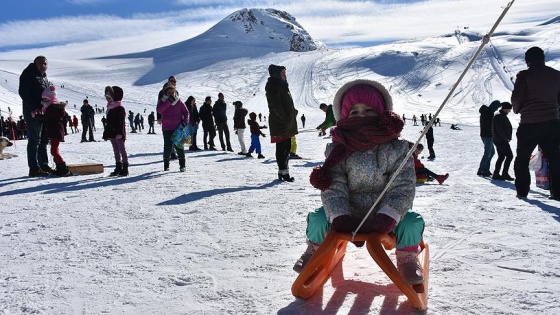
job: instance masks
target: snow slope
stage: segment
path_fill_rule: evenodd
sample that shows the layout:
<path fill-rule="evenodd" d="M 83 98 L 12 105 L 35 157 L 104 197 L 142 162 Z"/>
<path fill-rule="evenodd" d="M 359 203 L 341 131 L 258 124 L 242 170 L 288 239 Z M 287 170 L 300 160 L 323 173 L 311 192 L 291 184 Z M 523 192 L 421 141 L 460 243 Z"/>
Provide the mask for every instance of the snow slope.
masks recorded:
<path fill-rule="evenodd" d="M 0 161 L 0 314 L 413 314 L 407 301 L 373 263 L 366 251 L 350 246 L 343 262 L 318 294 L 307 301 L 294 298 L 289 290 L 296 275 L 290 268 L 304 249 L 305 216 L 321 204 L 319 191 L 312 188 L 307 179 L 313 167 L 322 164 L 324 148 L 331 138 L 318 136 L 314 128 L 324 117 L 317 104 L 331 101 L 339 85 L 357 78 L 377 79 L 391 89 L 396 111 L 409 116 L 435 112 L 479 44 L 471 34 L 465 34 L 460 42 L 455 35 L 362 48 L 333 50 L 326 48 L 308 52 L 273 52 L 263 55 L 221 60 L 190 72 L 176 72 L 181 96 L 195 95 L 200 105 L 204 96 L 224 92 L 227 104 L 240 99 L 249 110 L 268 115 L 264 91 L 269 63 L 286 65 L 291 91 L 299 112 L 308 118 L 298 137 L 298 153 L 307 159 L 290 161 L 290 172 L 297 180 L 293 183 L 277 182 L 274 148 L 267 137 L 262 140 L 265 160 L 249 159 L 235 154 L 206 151 L 187 154 L 188 173 L 179 173 L 176 161 L 169 172 L 162 172 L 162 135 L 156 126 L 157 135 L 129 134 L 127 145 L 131 164 L 129 177 L 113 178 L 106 176 L 114 166 L 111 147 L 107 142 L 81 143 L 79 134 L 70 134 L 60 148 L 68 163 L 101 162 L 107 167 L 104 174 L 44 179 L 28 178 L 24 139 L 5 151 L 19 156 Z M 418 185 L 413 209 L 423 215 L 426 221 L 425 238 L 431 247 L 429 314 L 560 314 L 559 202 L 548 200 L 548 192 L 533 186 L 527 200 L 517 200 L 513 183 L 488 180 L 475 175 L 482 152 L 477 125 L 479 106 L 494 99 L 508 100 L 511 88 L 495 70 L 499 59 L 512 74 L 524 68 L 523 53 L 531 45 L 541 45 L 547 53 L 547 64 L 558 67 L 557 29 L 552 23 L 521 32 L 505 32 L 492 39 L 492 46 L 480 56 L 442 112 L 442 127 L 434 127 L 436 161 L 423 163 L 434 172 L 451 174 L 443 185 Z M 139 86 L 136 81 L 154 69 L 152 58 L 120 58 L 78 60 L 48 56 L 50 80 L 61 86 L 58 99 L 69 100 L 69 114 L 77 114 L 82 99 L 87 95 L 91 104 L 103 105 L 103 86 L 120 84 L 125 90 L 124 106 L 135 112 L 152 111 L 163 79 L 155 76 L 154 83 Z M 16 116 L 21 113 L 17 79 L 36 51 L 20 55 L 0 54 L 0 105 L 4 116 L 9 105 Z M 402 137 L 415 141 L 422 130 L 408 121 Z M 449 123 L 460 123 L 462 131 L 449 130 Z M 95 137 L 101 139 L 100 114 Z M 237 153 L 239 145 L 232 132 L 232 144 Z M 233 106 L 227 111 L 232 129 Z M 519 117 L 509 115 L 515 127 Z M 178 58 L 188 64 L 188 54 Z"/>

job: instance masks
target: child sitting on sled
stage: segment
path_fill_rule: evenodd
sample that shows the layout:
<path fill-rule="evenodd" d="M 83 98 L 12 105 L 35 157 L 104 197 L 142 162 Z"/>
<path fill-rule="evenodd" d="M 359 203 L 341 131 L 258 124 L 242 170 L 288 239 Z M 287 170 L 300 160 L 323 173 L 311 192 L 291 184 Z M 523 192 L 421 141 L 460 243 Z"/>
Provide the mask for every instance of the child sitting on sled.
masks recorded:
<path fill-rule="evenodd" d="M 320 168 L 315 168 L 310 177 L 311 185 L 321 190 L 322 207 L 309 214 L 307 220 L 307 228 L 308 248 L 293 267 L 296 272 L 300 272 L 308 262 L 330 228 L 338 232 L 349 233 L 355 230 L 386 186 L 390 177 L 395 173 L 409 151 L 408 141 L 398 139 L 404 124 L 400 116 L 393 112 L 392 99 L 387 90 L 378 82 L 366 80 L 356 80 L 343 85 L 335 95 L 333 109 L 337 124 L 331 131 L 333 143 L 328 144 L 325 152 L 326 160 Z M 418 214 L 410 211 L 414 199 L 416 178 L 412 159 L 409 159 L 360 229 L 357 233 L 370 233 L 375 231 L 383 233 L 395 233 L 397 242 L 396 246 L 397 268 L 407 282 L 412 285 L 423 283 L 422 271 L 417 258 L 424 228 L 423 218 Z"/>
<path fill-rule="evenodd" d="M 435 179 L 441 185 L 449 176 L 448 172 L 444 175 L 439 175 L 426 168 L 423 163 L 421 163 L 418 157 L 423 150 L 423 145 L 419 143 L 416 147 L 416 149 L 413 154 L 415 171 L 416 173 L 416 179 L 418 183 L 423 183 L 427 181 L 433 180 Z"/>

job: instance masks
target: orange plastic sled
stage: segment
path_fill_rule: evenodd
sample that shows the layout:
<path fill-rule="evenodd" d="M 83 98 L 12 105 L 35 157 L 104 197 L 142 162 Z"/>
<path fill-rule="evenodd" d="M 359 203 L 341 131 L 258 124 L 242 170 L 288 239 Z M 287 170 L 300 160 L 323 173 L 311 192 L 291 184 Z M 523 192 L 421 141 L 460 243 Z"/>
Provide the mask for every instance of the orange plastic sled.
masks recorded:
<path fill-rule="evenodd" d="M 390 250 L 394 248 L 396 243 L 394 234 L 383 234 L 374 232 L 367 234 L 358 234 L 354 237 L 354 241 L 367 241 L 366 245 L 369 253 L 375 261 L 391 280 L 407 297 L 414 307 L 419 309 L 426 310 L 427 306 L 428 279 L 429 273 L 429 246 L 425 243 L 421 241 L 421 251 L 419 255 L 419 260 L 423 271 L 424 281 L 422 284 L 411 286 L 404 280 L 387 254 L 385 250 Z M 326 282 L 335 266 L 340 262 L 345 254 L 348 241 L 352 239 L 352 234 L 348 233 L 340 233 L 331 230 L 327 234 L 324 241 L 299 275 L 296 279 L 292 286 L 292 294 L 297 297 L 308 299 Z"/>

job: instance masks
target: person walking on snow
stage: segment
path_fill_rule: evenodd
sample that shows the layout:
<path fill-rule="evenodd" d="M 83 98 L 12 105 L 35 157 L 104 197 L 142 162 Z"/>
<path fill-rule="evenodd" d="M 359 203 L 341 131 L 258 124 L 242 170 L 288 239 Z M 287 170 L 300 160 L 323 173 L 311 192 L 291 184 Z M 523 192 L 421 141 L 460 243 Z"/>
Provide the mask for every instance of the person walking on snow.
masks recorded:
<path fill-rule="evenodd" d="M 253 112 L 249 114 L 249 118 L 248 123 L 250 127 L 251 137 L 251 144 L 249 148 L 249 152 L 245 155 L 248 157 L 252 157 L 252 153 L 254 150 L 258 154 L 258 158 L 261 159 L 265 157 L 262 154 L 260 141 L 259 136 L 267 137 L 264 133 L 260 130 L 266 127 L 264 126 L 259 126 L 256 120 L 257 116 L 256 113 Z"/>
<path fill-rule="evenodd" d="M 184 124 L 186 126 L 189 122 L 189 113 L 187 107 L 180 99 L 178 93 L 173 85 L 169 85 L 165 89 L 162 97 L 157 106 L 157 112 L 162 115 L 162 128 L 164 143 L 163 157 L 164 165 L 164 171 L 168 171 L 170 162 L 172 146 L 175 148 L 178 158 L 181 173 L 186 171 L 185 157 L 184 149 L 176 146 L 173 141 L 172 136 L 175 131 L 180 124 Z"/>

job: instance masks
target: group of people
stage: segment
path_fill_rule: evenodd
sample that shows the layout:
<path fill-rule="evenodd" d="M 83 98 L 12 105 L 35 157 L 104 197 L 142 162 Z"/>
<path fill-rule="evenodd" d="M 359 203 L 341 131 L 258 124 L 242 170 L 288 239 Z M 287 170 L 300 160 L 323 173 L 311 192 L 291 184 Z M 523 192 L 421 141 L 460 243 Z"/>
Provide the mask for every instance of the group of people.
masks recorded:
<path fill-rule="evenodd" d="M 300 272 L 309 261 L 329 230 L 346 233 L 353 232 L 360 226 L 359 233 L 381 232 L 396 234 L 397 269 L 410 285 L 423 283 L 423 274 L 417 258 L 425 226 L 423 217 L 412 210 L 418 173 L 423 173 L 441 183 L 450 176 L 432 173 L 420 164 L 415 168 L 415 159 L 406 159 L 411 143 L 399 137 L 404 125 L 403 117 L 393 112 L 393 101 L 387 89 L 379 82 L 368 80 L 357 80 L 344 84 L 335 95 L 332 106 L 320 107 L 328 114 L 332 109 L 334 127 L 330 131 L 333 141 L 326 146 L 324 163 L 312 170 L 310 184 L 321 191 L 321 206 L 307 216 L 307 249 L 294 265 L 294 270 Z M 514 165 L 516 191 L 519 198 L 526 198 L 529 191 L 529 157 L 538 144 L 549 161 L 551 198 L 560 200 L 560 123 L 558 106 L 560 99 L 560 72 L 545 65 L 543 50 L 534 46 L 525 53 L 528 69 L 518 73 L 510 103 L 496 101 L 488 107 L 489 113 L 501 108 L 499 115 L 491 116 L 490 140 L 486 129 L 482 135 L 484 146 L 498 146 L 499 157 L 493 174 L 489 170 L 490 159 L 486 156 L 478 172 L 483 176 L 494 176 L 509 180 L 508 170 L 511 157 L 508 143 L 512 132 L 507 115 L 511 109 L 522 116 L 517 133 L 517 156 Z M 183 104 L 176 87 L 176 78 L 170 77 L 158 96 L 157 113 L 162 126 L 164 145 L 163 152 L 164 170 L 168 170 L 172 149 L 177 150 L 180 172 L 185 170 L 185 157 L 183 149 L 173 143 L 172 135 L 179 125 L 190 125 L 195 140 L 199 122 L 202 123 L 204 149 L 216 150 L 214 139 L 217 128 L 222 150 L 232 151 L 223 93 L 218 94 L 218 101 L 212 106 L 210 96 L 206 97 L 203 105 L 197 110 L 195 97 L 189 96 Z M 40 176 L 46 161 L 46 140 L 40 137 L 43 123 L 35 118 L 40 113 L 47 115 L 50 106 L 59 118 L 64 107 L 58 105 L 46 78 L 47 58 L 37 57 L 34 63 L 29 65 L 20 78 L 20 92 L 24 106 L 24 117 L 29 126 L 28 159 L 31 176 Z M 290 91 L 285 67 L 271 64 L 268 68 L 269 76 L 265 88 L 269 114 L 268 124 L 271 142 L 275 144 L 279 180 L 290 182 L 295 180 L 289 173 L 290 150 L 298 130 L 296 120 L 297 113 Z M 117 168 L 112 174 L 127 174 L 128 164 L 126 150 L 125 112 L 121 104 L 123 90 L 113 85 L 105 90 L 108 106 L 107 127 L 102 138 L 112 142 Z M 234 128 L 240 140 L 241 154 L 250 155 L 253 149 L 260 155 L 259 137 L 264 136 L 254 114 L 242 109 L 242 102 L 235 102 Z M 248 115 L 252 141 L 248 151 L 242 142 L 245 115 Z M 53 149 L 58 150 L 57 137 L 49 134 L 51 149 L 58 168 L 63 162 Z M 373 215 L 365 217 L 375 202 Z M 418 146 L 415 153 L 416 158 L 424 147 Z M 386 187 L 391 177 L 395 179 L 390 187 Z M 326 127 L 321 125 L 316 128 L 322 133 Z M 363 242 L 355 242 L 356 246 L 363 246 Z M 198 148 L 194 141 L 190 147 Z M 395 174 L 402 164 L 402 169 Z"/>

